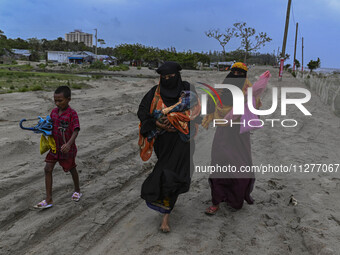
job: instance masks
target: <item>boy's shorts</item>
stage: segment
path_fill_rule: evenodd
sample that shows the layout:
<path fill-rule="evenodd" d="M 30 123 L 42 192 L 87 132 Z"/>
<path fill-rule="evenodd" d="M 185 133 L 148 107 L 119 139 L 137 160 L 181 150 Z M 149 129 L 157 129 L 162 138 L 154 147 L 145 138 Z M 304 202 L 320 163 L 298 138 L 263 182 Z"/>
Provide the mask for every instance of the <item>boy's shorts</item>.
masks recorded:
<path fill-rule="evenodd" d="M 45 162 L 50 163 L 54 163 L 59 162 L 59 165 L 63 168 L 64 172 L 69 172 L 69 171 L 77 166 L 75 162 L 75 157 L 64 159 L 57 159 L 48 153 L 45 159 Z"/>

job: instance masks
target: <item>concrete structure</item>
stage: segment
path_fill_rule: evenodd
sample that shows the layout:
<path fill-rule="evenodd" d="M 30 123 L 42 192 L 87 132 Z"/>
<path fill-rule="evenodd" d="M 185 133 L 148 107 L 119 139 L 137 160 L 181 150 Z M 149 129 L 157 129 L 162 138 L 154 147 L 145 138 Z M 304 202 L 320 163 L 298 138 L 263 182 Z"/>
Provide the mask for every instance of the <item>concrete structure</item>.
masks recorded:
<path fill-rule="evenodd" d="M 91 34 L 85 33 L 80 30 L 75 30 L 74 32 L 66 33 L 65 36 L 65 40 L 71 42 L 75 42 L 75 41 L 79 42 L 83 42 L 86 46 L 91 47 L 93 46 L 93 34 Z"/>
<path fill-rule="evenodd" d="M 65 63 L 69 63 L 69 59 L 68 57 L 76 53 L 72 52 L 56 51 L 47 51 L 47 60 L 52 62 Z"/>

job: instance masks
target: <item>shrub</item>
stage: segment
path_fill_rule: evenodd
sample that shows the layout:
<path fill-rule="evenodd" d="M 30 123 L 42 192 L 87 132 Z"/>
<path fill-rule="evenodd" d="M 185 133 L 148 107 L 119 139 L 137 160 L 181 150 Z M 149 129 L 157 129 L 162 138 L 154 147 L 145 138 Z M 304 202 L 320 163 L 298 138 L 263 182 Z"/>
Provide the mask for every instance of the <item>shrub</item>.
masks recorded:
<path fill-rule="evenodd" d="M 107 69 L 108 67 L 101 61 L 94 61 L 90 66 L 90 68 L 95 69 Z"/>
<path fill-rule="evenodd" d="M 42 63 L 37 66 L 41 69 L 45 69 L 47 65 Z"/>
<path fill-rule="evenodd" d="M 29 89 L 25 87 L 22 87 L 21 89 L 20 87 L 18 91 L 21 92 L 25 92 L 29 91 Z"/>
<path fill-rule="evenodd" d="M 30 90 L 33 91 L 38 91 L 43 89 L 41 85 L 35 85 L 31 87 Z"/>
<path fill-rule="evenodd" d="M 121 64 L 120 66 L 119 64 L 120 69 L 123 71 L 125 71 L 129 70 L 129 66 Z"/>

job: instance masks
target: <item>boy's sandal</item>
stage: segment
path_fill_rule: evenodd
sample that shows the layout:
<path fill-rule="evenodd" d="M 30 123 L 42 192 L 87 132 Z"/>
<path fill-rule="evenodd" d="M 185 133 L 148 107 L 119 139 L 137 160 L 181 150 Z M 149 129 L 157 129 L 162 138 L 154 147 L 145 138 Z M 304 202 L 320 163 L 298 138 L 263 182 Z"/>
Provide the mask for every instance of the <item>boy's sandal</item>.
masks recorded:
<path fill-rule="evenodd" d="M 72 196 L 72 200 L 78 202 L 82 196 L 82 193 L 74 192 Z"/>
<path fill-rule="evenodd" d="M 215 215 L 219 208 L 218 206 L 211 206 L 207 208 L 205 212 L 205 214 L 210 215 Z"/>
<path fill-rule="evenodd" d="M 39 209 L 44 209 L 52 207 L 53 205 L 52 203 L 50 204 L 47 203 L 46 200 L 42 200 L 42 201 L 38 203 L 38 204 L 34 206 L 34 208 Z"/>

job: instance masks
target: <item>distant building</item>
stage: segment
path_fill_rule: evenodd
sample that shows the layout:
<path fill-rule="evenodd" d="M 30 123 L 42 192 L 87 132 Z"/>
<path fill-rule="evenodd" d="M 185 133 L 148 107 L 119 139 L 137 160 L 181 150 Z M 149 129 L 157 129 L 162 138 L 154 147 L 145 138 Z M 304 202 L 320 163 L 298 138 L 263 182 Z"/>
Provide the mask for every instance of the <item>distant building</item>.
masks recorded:
<path fill-rule="evenodd" d="M 78 52 L 78 53 L 71 55 L 68 57 L 70 63 L 78 64 L 87 63 L 92 63 L 93 61 L 93 57 L 91 55 L 83 53 L 84 52 Z"/>
<path fill-rule="evenodd" d="M 75 53 L 73 52 L 55 51 L 47 51 L 47 60 L 51 62 L 64 63 L 69 63 L 69 58 L 67 58 Z"/>
<path fill-rule="evenodd" d="M 18 57 L 25 57 L 29 58 L 31 54 L 30 50 L 24 49 L 11 49 L 12 53 L 13 53 Z"/>
<path fill-rule="evenodd" d="M 71 63 L 78 64 L 87 63 L 91 63 L 96 60 L 103 61 L 104 63 L 111 64 L 117 64 L 117 60 L 116 58 L 112 56 L 102 55 L 95 55 L 94 53 L 87 51 L 72 52 L 58 51 L 46 51 L 47 53 L 47 60 L 50 62 L 63 63 L 67 63 L 67 64 Z"/>
<path fill-rule="evenodd" d="M 65 40 L 71 42 L 75 42 L 75 41 L 79 42 L 83 42 L 86 46 L 91 47 L 93 46 L 93 34 L 85 33 L 80 30 L 75 30 L 74 32 L 66 33 L 65 36 Z"/>

